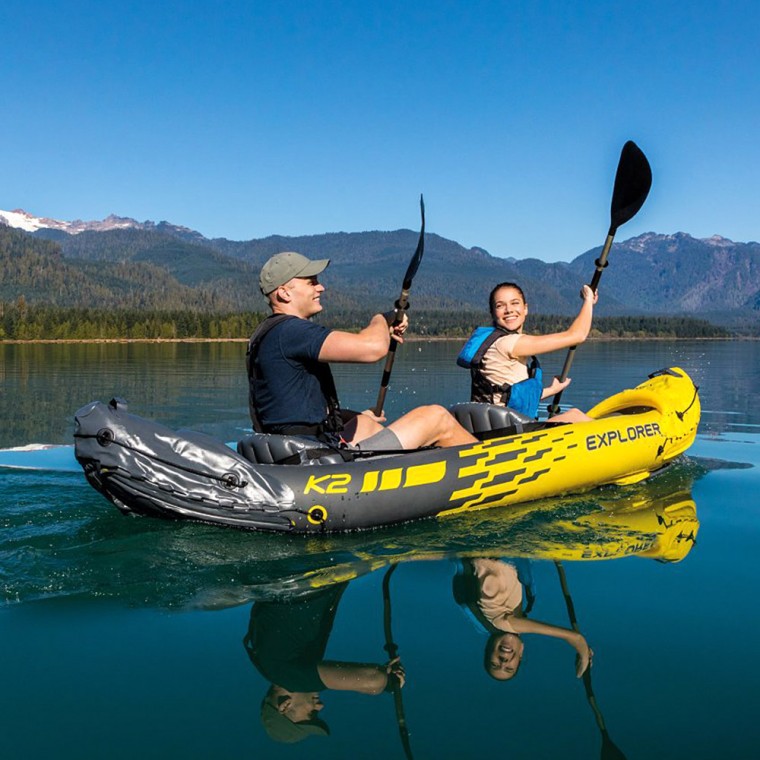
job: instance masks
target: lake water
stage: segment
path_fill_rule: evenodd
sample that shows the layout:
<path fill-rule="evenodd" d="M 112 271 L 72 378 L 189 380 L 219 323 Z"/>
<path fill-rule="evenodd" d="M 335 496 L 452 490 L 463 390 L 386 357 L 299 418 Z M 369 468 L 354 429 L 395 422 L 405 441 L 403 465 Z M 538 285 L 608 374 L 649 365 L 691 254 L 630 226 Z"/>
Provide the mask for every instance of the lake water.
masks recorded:
<path fill-rule="evenodd" d="M 583 408 L 667 365 L 684 367 L 700 386 L 703 414 L 699 437 L 686 458 L 649 482 L 510 508 L 344 536 L 308 537 L 274 536 L 120 515 L 75 472 L 0 469 L 0 758 L 256 757 L 261 758 L 455 758 L 487 755 L 514 758 L 755 758 L 760 744 L 756 689 L 760 674 L 757 642 L 760 526 L 760 342 L 594 342 L 579 349 L 564 402 Z M 90 400 L 124 396 L 135 413 L 235 440 L 248 425 L 242 344 L 0 345 L 0 448 L 34 443 L 71 443 L 74 410 Z M 506 682 L 491 679 L 483 665 L 488 636 L 460 597 L 465 572 L 485 557 L 506 574 L 518 572 L 528 619 L 547 624 L 523 635 L 524 651 L 518 675 Z M 263 727 L 260 707 L 276 673 L 313 682 L 314 660 L 284 661 L 306 637 L 342 677 L 345 689 L 320 692 L 330 736 L 313 735 L 294 745 L 273 741 Z M 386 407 L 390 418 L 419 403 L 461 401 L 468 395 L 468 374 L 454 365 L 456 344 L 408 343 L 399 351 Z M 355 692 L 387 659 L 384 612 L 390 608 L 391 633 L 408 675 L 400 704 L 390 695 Z M 335 374 L 345 407 L 373 406 L 381 367 L 341 367 Z M 557 635 L 574 622 L 595 652 L 589 678 L 575 678 L 575 651 Z M 408 744 L 404 749 L 399 716 L 406 725 Z M 562 355 L 544 369 L 557 373 Z"/>

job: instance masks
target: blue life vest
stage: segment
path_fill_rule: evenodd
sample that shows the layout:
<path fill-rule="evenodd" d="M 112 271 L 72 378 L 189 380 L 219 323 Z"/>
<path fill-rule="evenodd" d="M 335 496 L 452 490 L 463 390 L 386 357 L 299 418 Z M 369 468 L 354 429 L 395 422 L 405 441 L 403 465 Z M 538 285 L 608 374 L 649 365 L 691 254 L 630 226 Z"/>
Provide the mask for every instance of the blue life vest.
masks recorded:
<path fill-rule="evenodd" d="M 533 418 L 537 418 L 539 403 L 543 389 L 542 371 L 539 362 L 535 356 L 531 357 L 528 367 L 528 379 L 512 385 L 505 383 L 498 385 L 491 383 L 483 373 L 483 357 L 497 339 L 513 333 L 497 326 L 477 327 L 460 352 L 456 362 L 461 367 L 470 369 L 471 377 L 471 401 L 493 403 L 497 394 L 501 394 L 501 404 L 514 409 Z"/>

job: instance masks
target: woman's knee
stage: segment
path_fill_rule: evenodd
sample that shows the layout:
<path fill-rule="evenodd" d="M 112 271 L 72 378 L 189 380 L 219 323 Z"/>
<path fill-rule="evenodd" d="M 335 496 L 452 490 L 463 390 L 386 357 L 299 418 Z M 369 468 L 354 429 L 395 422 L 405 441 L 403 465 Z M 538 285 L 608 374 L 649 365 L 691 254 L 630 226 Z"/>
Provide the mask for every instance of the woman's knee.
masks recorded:
<path fill-rule="evenodd" d="M 592 421 L 592 418 L 590 417 L 581 410 L 577 408 L 571 408 L 565 412 L 550 419 L 549 421 L 564 422 L 572 423 L 573 422 L 585 422 Z"/>

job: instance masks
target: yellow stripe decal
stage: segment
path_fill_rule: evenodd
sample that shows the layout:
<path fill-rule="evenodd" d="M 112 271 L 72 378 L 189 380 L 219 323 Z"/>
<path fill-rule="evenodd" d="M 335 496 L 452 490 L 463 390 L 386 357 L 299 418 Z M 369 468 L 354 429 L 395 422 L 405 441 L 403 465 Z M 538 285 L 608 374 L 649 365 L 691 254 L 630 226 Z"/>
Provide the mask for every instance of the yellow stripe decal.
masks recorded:
<path fill-rule="evenodd" d="M 394 468 L 394 469 L 383 471 L 379 490 L 392 490 L 400 487 L 403 470 L 403 468 Z"/>
<path fill-rule="evenodd" d="M 374 491 L 377 487 L 379 480 L 379 471 L 371 471 L 366 473 L 365 473 L 361 490 L 361 492 L 369 492 Z"/>
<path fill-rule="evenodd" d="M 411 466 L 407 469 L 403 487 L 410 487 L 435 483 L 439 482 L 445 477 L 446 471 L 446 461 L 433 462 L 435 463 Z"/>

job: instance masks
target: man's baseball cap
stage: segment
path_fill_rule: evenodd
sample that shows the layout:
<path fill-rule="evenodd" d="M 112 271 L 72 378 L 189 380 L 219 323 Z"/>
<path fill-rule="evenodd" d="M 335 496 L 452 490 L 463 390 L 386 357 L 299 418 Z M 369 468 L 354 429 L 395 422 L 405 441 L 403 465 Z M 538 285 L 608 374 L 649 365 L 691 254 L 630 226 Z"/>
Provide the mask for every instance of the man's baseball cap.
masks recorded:
<path fill-rule="evenodd" d="M 320 274 L 330 263 L 330 259 L 318 260 L 311 260 L 301 254 L 294 252 L 282 252 L 274 255 L 265 263 L 261 270 L 260 277 L 260 290 L 266 296 L 293 278 L 298 277 L 308 278 Z"/>
<path fill-rule="evenodd" d="M 317 718 L 307 721 L 295 723 L 290 720 L 269 703 L 265 702 L 262 704 L 261 717 L 262 723 L 267 733 L 273 740 L 284 743 L 295 743 L 303 740 L 310 736 L 329 736 L 329 728 L 325 722 Z"/>

